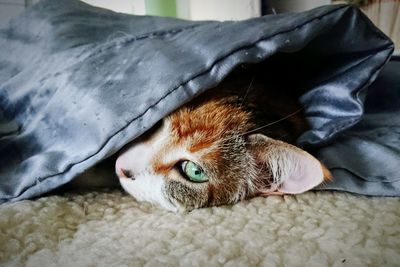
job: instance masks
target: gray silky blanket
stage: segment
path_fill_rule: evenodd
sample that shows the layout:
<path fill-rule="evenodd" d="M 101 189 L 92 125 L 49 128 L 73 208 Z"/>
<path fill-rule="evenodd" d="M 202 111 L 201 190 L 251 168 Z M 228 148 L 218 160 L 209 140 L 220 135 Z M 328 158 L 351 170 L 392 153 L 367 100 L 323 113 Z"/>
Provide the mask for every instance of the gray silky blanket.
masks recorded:
<path fill-rule="evenodd" d="M 269 66 L 264 73 L 302 92 L 300 99 L 312 128 L 299 138 L 299 144 L 311 150 L 332 170 L 335 180 L 321 189 L 341 190 L 371 195 L 400 195 L 400 176 L 398 170 L 400 163 L 400 117 L 399 62 L 389 63 L 376 83 L 372 84 L 388 61 L 393 50 L 393 44 L 356 8 L 349 6 L 328 6 L 302 13 L 267 16 L 238 22 L 194 22 L 168 18 L 126 15 L 92 7 L 76 0 L 63 1 L 43 0 L 12 21 L 0 34 L 0 202 L 13 201 L 35 197 L 63 185 L 85 170 L 114 153 L 148 129 L 167 114 L 199 94 L 216 85 L 237 66 L 264 62 Z"/>

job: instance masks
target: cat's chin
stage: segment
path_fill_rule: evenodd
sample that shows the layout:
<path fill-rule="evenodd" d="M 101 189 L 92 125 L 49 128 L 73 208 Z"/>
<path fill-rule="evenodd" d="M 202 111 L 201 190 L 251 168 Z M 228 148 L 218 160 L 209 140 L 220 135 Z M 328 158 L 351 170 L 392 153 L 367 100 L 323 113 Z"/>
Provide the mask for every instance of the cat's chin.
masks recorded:
<path fill-rule="evenodd" d="M 163 192 L 163 182 L 159 182 L 159 179 L 153 179 L 150 177 L 146 177 L 146 179 L 138 179 L 134 180 L 126 178 L 120 178 L 120 183 L 123 189 L 129 194 L 134 197 L 137 201 L 142 202 L 148 202 L 154 204 L 167 210 L 173 212 L 178 212 L 182 210 L 180 206 L 176 203 L 171 203 L 165 196 Z"/>

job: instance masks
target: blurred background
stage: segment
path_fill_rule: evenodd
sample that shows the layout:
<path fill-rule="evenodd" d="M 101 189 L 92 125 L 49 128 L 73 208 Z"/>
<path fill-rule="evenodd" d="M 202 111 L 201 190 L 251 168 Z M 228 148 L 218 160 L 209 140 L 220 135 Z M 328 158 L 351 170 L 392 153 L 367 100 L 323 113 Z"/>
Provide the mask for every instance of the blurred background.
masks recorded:
<path fill-rule="evenodd" d="M 86 3 L 119 12 L 138 15 L 155 15 L 176 17 L 184 19 L 195 20 L 241 20 L 268 14 L 274 14 L 286 12 L 296 12 L 303 11 L 323 5 L 348 3 L 359 6 L 368 17 L 384 32 L 396 43 L 396 54 L 400 54 L 400 0 L 82 0 Z M 0 0 L 0 27 L 4 27 L 11 18 L 17 15 L 27 7 L 41 0 Z"/>

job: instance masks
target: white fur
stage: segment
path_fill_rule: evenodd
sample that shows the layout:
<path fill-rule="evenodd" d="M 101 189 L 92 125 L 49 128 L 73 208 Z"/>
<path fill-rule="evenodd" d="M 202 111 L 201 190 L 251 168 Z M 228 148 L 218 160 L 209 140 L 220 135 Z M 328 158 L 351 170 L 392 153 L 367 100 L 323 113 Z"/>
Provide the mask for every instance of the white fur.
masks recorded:
<path fill-rule="evenodd" d="M 116 162 L 116 172 L 125 191 L 140 201 L 145 201 L 159 205 L 171 211 L 177 211 L 179 207 L 171 203 L 165 195 L 164 191 L 165 181 L 165 177 L 157 173 L 153 168 L 154 159 L 160 160 L 164 165 L 182 159 L 196 161 L 184 146 L 171 149 L 161 152 L 165 145 L 170 142 L 171 134 L 170 124 L 168 120 L 165 120 L 161 128 L 148 140 L 134 144 L 120 155 Z M 123 176 L 122 169 L 129 171 L 133 176 L 131 180 Z M 162 158 L 159 157 L 162 152 Z"/>
<path fill-rule="evenodd" d="M 122 168 L 131 171 L 134 175 L 138 175 L 144 171 L 148 171 L 152 161 L 158 154 L 160 150 L 170 137 L 170 127 L 168 122 L 164 122 L 161 128 L 153 135 L 151 139 L 146 142 L 141 142 L 135 143 L 130 146 L 128 150 L 124 151 L 118 158 L 116 164 L 116 172 L 119 177 L 121 176 L 119 169 Z"/>
<path fill-rule="evenodd" d="M 175 212 L 179 209 L 171 203 L 165 196 L 163 189 L 165 184 L 164 180 L 162 176 L 155 175 L 147 173 L 142 174 L 137 176 L 134 180 L 125 178 L 121 178 L 120 182 L 125 191 L 134 197 L 139 201 L 146 201 L 155 204 L 159 205 L 167 210 Z"/>

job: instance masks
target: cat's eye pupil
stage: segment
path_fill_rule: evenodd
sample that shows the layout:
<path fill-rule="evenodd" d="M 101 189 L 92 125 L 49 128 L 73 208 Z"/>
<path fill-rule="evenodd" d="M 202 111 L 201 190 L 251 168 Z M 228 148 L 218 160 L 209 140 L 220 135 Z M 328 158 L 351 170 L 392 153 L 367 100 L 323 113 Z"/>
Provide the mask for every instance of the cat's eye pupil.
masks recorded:
<path fill-rule="evenodd" d="M 183 161 L 181 164 L 181 170 L 183 175 L 189 180 L 193 182 L 206 182 L 208 179 L 202 168 L 195 163 L 191 161 Z"/>

